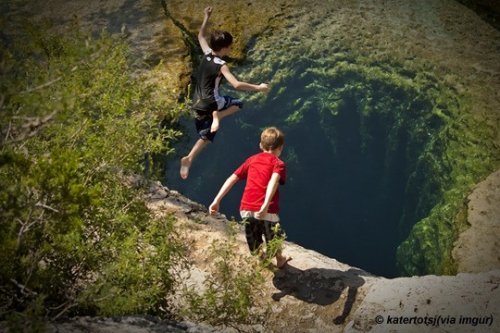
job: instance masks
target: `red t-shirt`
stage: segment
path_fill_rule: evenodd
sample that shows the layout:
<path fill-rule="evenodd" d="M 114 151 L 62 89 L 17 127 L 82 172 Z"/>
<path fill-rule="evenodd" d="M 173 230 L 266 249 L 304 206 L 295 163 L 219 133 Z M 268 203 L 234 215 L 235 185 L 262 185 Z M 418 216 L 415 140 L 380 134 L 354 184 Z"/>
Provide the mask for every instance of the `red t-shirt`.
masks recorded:
<path fill-rule="evenodd" d="M 272 153 L 261 152 L 248 158 L 234 173 L 238 178 L 247 180 L 244 192 L 241 201 L 240 210 L 255 211 L 259 211 L 264 201 L 268 183 L 273 173 L 277 173 L 281 176 L 279 182 L 282 186 L 285 182 L 286 176 L 286 170 L 285 163 Z M 272 199 L 269 206 L 268 213 L 278 213 L 279 209 L 279 188 Z"/>

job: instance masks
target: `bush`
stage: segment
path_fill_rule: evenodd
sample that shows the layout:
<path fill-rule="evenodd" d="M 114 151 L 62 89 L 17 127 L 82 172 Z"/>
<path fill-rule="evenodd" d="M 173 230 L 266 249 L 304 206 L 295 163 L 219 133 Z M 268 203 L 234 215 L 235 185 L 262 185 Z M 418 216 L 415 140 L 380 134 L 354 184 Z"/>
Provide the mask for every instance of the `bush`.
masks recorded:
<path fill-rule="evenodd" d="M 176 106 L 151 96 L 155 89 L 129 70 L 125 43 L 104 33 L 97 39 L 73 26 L 69 35 L 60 36 L 43 27 L 26 25 L 28 30 L 2 37 L 0 71 L 0 112 L 1 116 L 0 183 L 0 320 L 15 317 L 36 308 L 36 313 L 53 319 L 69 313 L 88 314 L 106 314 L 149 313 L 161 315 L 167 312 L 166 295 L 172 288 L 174 281 L 171 268 L 182 259 L 182 248 L 173 229 L 174 217 L 158 219 L 151 216 L 142 197 L 142 189 L 125 185 L 126 173 L 144 173 L 144 157 L 171 151 L 169 141 L 180 134 L 157 124 L 174 115 Z"/>
<path fill-rule="evenodd" d="M 233 233 L 227 240 L 214 241 L 211 245 L 209 258 L 213 258 L 211 266 L 213 272 L 204 280 L 204 290 L 200 291 L 193 287 L 186 288 L 183 293 L 187 302 L 182 312 L 186 318 L 201 322 L 205 322 L 217 326 L 225 325 L 250 324 L 255 323 L 264 313 L 266 309 L 257 310 L 258 293 L 262 290 L 264 279 L 263 274 L 265 267 L 262 263 L 252 260 L 242 262 L 236 253 L 237 244 Z"/>

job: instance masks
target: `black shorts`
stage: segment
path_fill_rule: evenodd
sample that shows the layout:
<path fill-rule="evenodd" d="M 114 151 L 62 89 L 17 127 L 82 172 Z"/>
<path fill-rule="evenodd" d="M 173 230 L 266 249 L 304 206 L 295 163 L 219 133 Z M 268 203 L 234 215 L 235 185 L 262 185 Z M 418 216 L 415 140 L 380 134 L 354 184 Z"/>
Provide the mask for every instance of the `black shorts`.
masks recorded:
<path fill-rule="evenodd" d="M 212 142 L 215 138 L 216 132 L 211 132 L 211 127 L 213 120 L 213 118 L 211 114 L 209 115 L 202 116 L 198 115 L 195 120 L 196 131 L 197 131 L 199 137 L 203 140 L 207 140 Z"/>
<path fill-rule="evenodd" d="M 245 227 L 245 232 L 246 238 L 250 251 L 253 252 L 257 250 L 263 243 L 263 237 L 267 243 L 273 239 L 277 236 L 283 236 L 284 234 L 282 229 L 278 226 L 277 232 L 274 231 L 279 222 L 274 222 L 263 220 L 259 220 L 252 217 L 244 219 Z"/>

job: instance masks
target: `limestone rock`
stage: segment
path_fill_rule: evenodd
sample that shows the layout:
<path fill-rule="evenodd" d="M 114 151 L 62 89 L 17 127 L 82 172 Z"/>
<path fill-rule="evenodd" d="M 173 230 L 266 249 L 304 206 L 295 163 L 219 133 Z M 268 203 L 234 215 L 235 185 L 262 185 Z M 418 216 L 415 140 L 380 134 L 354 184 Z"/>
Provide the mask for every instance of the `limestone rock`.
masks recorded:
<path fill-rule="evenodd" d="M 476 186 L 472 193 L 468 198 L 467 222 L 471 226 L 460 235 L 455 245 L 453 255 L 458 265 L 458 272 L 482 272 L 495 269 L 500 269 L 500 170 L 497 170 Z"/>

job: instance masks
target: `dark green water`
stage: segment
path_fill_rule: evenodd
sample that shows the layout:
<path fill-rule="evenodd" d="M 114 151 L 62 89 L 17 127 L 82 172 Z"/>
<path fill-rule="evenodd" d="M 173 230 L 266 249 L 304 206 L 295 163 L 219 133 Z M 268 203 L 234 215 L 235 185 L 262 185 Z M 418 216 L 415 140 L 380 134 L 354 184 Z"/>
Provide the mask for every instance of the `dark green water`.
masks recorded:
<path fill-rule="evenodd" d="M 433 205 L 416 210 L 420 195 L 418 157 L 441 124 L 431 113 L 432 104 L 420 98 L 420 94 L 377 80 L 369 80 L 354 71 L 349 71 L 335 77 L 319 74 L 291 75 L 274 88 L 264 101 L 247 103 L 242 112 L 224 120 L 215 142 L 204 151 L 194 163 L 188 180 L 182 181 L 178 175 L 179 157 L 187 153 L 195 139 L 194 124 L 186 120 L 187 131 L 192 137 L 178 144 L 179 155 L 169 163 L 166 174 L 166 184 L 194 200 L 208 206 L 225 179 L 249 156 L 257 152 L 261 128 L 272 125 L 282 128 L 286 135 L 285 149 L 282 158 L 287 164 L 288 170 L 287 184 L 281 188 L 281 219 L 289 240 L 375 274 L 391 277 L 399 275 L 396 269 L 396 248 L 407 236 L 410 227 L 425 215 Z M 239 218 L 238 209 L 243 187 L 241 182 L 223 201 L 221 211 L 229 217 Z M 304 59 L 293 67 L 298 70 L 321 66 Z"/>
<path fill-rule="evenodd" d="M 491 162 L 492 151 L 487 126 L 468 116 L 468 101 L 460 97 L 452 86 L 442 80 L 442 76 L 432 64 L 411 55 L 393 59 L 349 28 L 345 31 L 339 28 L 338 16 L 328 14 L 338 10 L 332 7 L 328 10 L 296 13 L 312 17 L 295 21 L 281 30 L 267 31 L 249 43 L 245 63 L 231 64 L 234 73 L 242 80 L 255 83 L 268 82 L 272 88 L 268 95 L 233 92 L 224 87 L 225 93 L 240 96 L 246 102 L 244 110 L 223 122 L 215 143 L 206 150 L 195 163 L 190 177 L 185 183 L 178 177 L 178 158 L 186 153 L 195 140 L 193 124 L 189 121 L 187 127 L 191 137 L 179 144 L 179 154 L 169 165 L 166 175 L 167 185 L 206 205 L 209 204 L 226 178 L 249 156 L 258 152 L 258 139 L 262 128 L 273 125 L 282 128 L 287 135 L 283 159 L 288 165 L 288 182 L 282 189 L 281 217 L 289 240 L 375 274 L 389 276 L 453 272 L 451 252 L 459 223 L 457 218 L 469 186 L 475 183 Z M 242 187 L 233 190 L 223 203 L 222 210 L 228 217 L 237 216 Z M 422 12 L 425 24 L 440 26 L 435 17 Z M 416 5 L 415 11 L 426 10 Z"/>
<path fill-rule="evenodd" d="M 456 268 L 451 254 L 459 230 L 464 227 L 464 202 L 473 185 L 497 168 L 498 149 L 494 142 L 498 132 L 494 124 L 476 117 L 472 110 L 471 100 L 460 86 L 452 83 L 451 68 L 442 67 L 417 50 L 427 44 L 420 36 L 434 36 L 438 41 L 449 36 L 437 6 L 417 2 L 396 8 L 347 2 L 342 4 L 321 2 L 321 6 L 297 8 L 285 18 L 289 24 L 280 28 L 266 30 L 247 44 L 245 62 L 231 65 L 233 72 L 242 80 L 254 83 L 267 82 L 272 88 L 268 95 L 233 92 L 224 87 L 223 93 L 239 96 L 246 102 L 244 111 L 223 122 L 215 143 L 206 149 L 195 163 L 188 181 L 181 181 L 178 175 L 179 158 L 187 153 L 196 138 L 193 122 L 185 120 L 187 138 L 178 144 L 178 155 L 169 162 L 166 172 L 166 184 L 205 205 L 209 204 L 226 178 L 250 155 L 257 153 L 259 134 L 263 127 L 273 125 L 282 128 L 287 136 L 283 159 L 288 165 L 288 182 L 282 189 L 282 221 L 290 240 L 344 262 L 383 276 L 438 274 L 453 274 Z M 243 187 L 242 183 L 232 191 L 222 204 L 222 213 L 237 217 L 239 201 Z M 445 53 L 435 59 L 447 58 Z"/>

